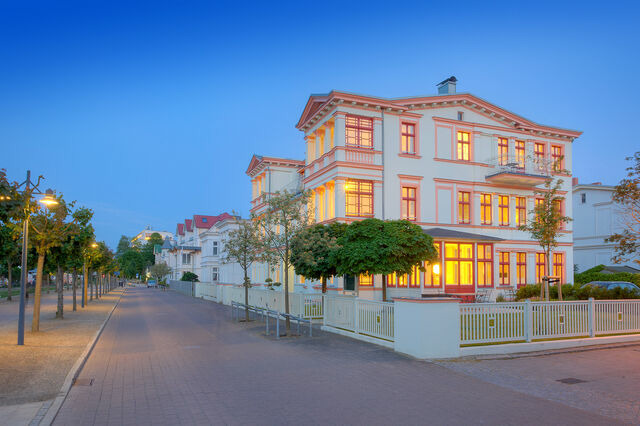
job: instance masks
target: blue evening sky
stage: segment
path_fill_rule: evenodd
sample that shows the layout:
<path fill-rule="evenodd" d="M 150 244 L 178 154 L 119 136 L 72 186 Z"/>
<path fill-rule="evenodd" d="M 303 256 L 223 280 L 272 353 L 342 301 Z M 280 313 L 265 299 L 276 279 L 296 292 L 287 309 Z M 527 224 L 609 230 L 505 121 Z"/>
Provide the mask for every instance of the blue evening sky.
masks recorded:
<path fill-rule="evenodd" d="M 94 210 L 97 237 L 114 247 L 122 233 L 131 237 L 148 224 L 157 229 L 174 231 L 176 223 L 195 214 L 216 214 L 234 209 L 246 217 L 252 192 L 245 172 L 252 153 L 303 159 L 303 134 L 294 128 L 309 94 L 338 90 L 392 97 L 435 93 L 435 84 L 453 74 L 459 79 L 458 91 L 470 92 L 539 123 L 581 130 L 585 134 L 574 143 L 574 174 L 583 182 L 617 183 L 624 175 L 625 157 L 640 149 L 638 134 L 640 11 L 632 2 L 418 2 L 212 2 L 59 1 L 39 2 L 26 1 L 0 2 L 0 168 L 5 167 L 11 179 L 21 179 L 27 168 L 46 177 L 46 184 Z"/>

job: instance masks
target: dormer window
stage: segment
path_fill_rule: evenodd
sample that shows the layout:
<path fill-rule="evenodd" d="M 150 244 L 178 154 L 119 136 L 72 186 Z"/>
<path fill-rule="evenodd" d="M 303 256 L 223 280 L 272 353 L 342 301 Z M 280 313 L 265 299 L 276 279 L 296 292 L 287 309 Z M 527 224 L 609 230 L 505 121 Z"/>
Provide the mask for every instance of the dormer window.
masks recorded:
<path fill-rule="evenodd" d="M 457 114 L 457 120 L 459 121 L 463 121 L 464 119 L 464 113 L 462 111 L 458 111 Z"/>

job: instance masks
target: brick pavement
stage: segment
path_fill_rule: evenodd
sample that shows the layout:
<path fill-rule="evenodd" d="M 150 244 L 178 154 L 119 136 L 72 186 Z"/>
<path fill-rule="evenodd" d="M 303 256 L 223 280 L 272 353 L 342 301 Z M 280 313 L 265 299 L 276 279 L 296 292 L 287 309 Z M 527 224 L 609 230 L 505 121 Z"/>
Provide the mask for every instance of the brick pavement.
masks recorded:
<path fill-rule="evenodd" d="M 439 365 L 409 359 L 384 348 L 328 333 L 314 332 L 314 338 L 295 338 L 278 340 L 264 336 L 262 323 L 232 323 L 229 307 L 153 289 L 136 289 L 126 292 L 78 379 L 87 381 L 93 379 L 92 386 L 74 386 L 56 418 L 56 425 L 261 424 L 460 424 L 478 423 L 521 424 L 613 424 L 615 420 L 544 399 L 528 395 L 455 372 Z"/>

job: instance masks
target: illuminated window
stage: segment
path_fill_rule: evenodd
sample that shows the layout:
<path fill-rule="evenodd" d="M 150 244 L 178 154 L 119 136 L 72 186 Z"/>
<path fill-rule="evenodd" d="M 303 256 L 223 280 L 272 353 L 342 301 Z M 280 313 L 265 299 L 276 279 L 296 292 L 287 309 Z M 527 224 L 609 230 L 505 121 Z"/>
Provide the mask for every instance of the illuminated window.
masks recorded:
<path fill-rule="evenodd" d="M 527 271 L 526 252 L 517 252 L 516 255 L 517 283 L 518 287 L 526 285 L 527 281 Z"/>
<path fill-rule="evenodd" d="M 557 198 L 552 201 L 554 209 L 558 214 L 563 215 L 563 200 L 561 199 Z M 560 222 L 559 225 L 559 229 L 564 229 L 564 222 Z"/>
<path fill-rule="evenodd" d="M 517 166 L 518 168 L 523 169 L 525 168 L 525 160 L 526 156 L 525 151 L 525 142 L 523 141 L 517 140 L 515 143 L 515 151 Z"/>
<path fill-rule="evenodd" d="M 419 288 L 420 286 L 420 268 L 418 265 L 414 265 L 411 272 L 407 277 L 408 285 L 411 288 Z"/>
<path fill-rule="evenodd" d="M 346 146 L 366 148 L 373 148 L 373 118 L 348 115 L 347 114 L 345 122 L 345 138 Z"/>
<path fill-rule="evenodd" d="M 498 141 L 498 147 L 499 165 L 506 165 L 508 162 L 508 139 L 506 138 L 499 138 Z"/>
<path fill-rule="evenodd" d="M 473 285 L 473 245 L 460 243 L 445 243 L 445 285 Z"/>
<path fill-rule="evenodd" d="M 470 192 L 462 192 L 458 192 L 458 223 L 463 224 L 470 224 Z"/>
<path fill-rule="evenodd" d="M 373 275 L 363 274 L 362 273 L 359 277 L 359 286 L 365 287 L 369 287 L 373 286 Z"/>
<path fill-rule="evenodd" d="M 409 123 L 401 123 L 401 147 L 402 153 L 411 154 L 416 154 L 415 139 L 415 124 Z"/>
<path fill-rule="evenodd" d="M 544 202 L 545 202 L 543 198 L 536 198 L 535 201 L 534 207 L 534 211 L 536 216 L 536 220 L 538 220 L 537 215 L 538 217 L 538 211 L 543 208 L 544 208 Z"/>
<path fill-rule="evenodd" d="M 425 266 L 424 279 L 424 287 L 441 287 L 441 266 L 439 261 L 434 262 Z M 438 254 L 438 259 L 440 259 L 440 251 L 441 243 L 434 243 Z"/>
<path fill-rule="evenodd" d="M 402 187 L 401 213 L 401 218 L 413 221 L 417 220 L 416 207 L 416 187 Z"/>
<path fill-rule="evenodd" d="M 477 257 L 478 279 L 478 287 L 489 287 L 493 286 L 492 274 L 493 270 L 493 246 L 490 244 L 477 244 Z"/>
<path fill-rule="evenodd" d="M 526 223 L 526 197 L 516 197 L 516 225 L 518 226 L 525 225 Z"/>
<path fill-rule="evenodd" d="M 355 180 L 348 180 L 345 186 L 346 200 L 346 216 L 369 217 L 373 216 L 373 181 Z"/>
<path fill-rule="evenodd" d="M 306 280 L 305 276 L 301 275 L 299 277 L 301 285 L 302 283 L 303 285 L 306 281 Z"/>
<path fill-rule="evenodd" d="M 492 221 L 492 194 L 481 194 L 481 225 L 491 225 Z"/>
<path fill-rule="evenodd" d="M 553 275 L 560 278 L 561 282 L 561 284 L 564 280 L 564 254 L 562 253 L 554 253 L 553 256 Z"/>
<path fill-rule="evenodd" d="M 502 226 L 509 226 L 509 218 L 510 214 L 509 209 L 509 196 L 505 195 L 499 195 L 499 225 Z"/>
<path fill-rule="evenodd" d="M 536 282 L 538 283 L 542 283 L 542 279 L 545 275 L 546 264 L 545 259 L 545 254 L 543 253 L 536 253 Z"/>
<path fill-rule="evenodd" d="M 537 165 L 538 169 L 544 169 L 545 151 L 545 144 L 543 143 L 535 143 L 534 152 L 535 161 Z"/>
<path fill-rule="evenodd" d="M 510 285 L 510 253 L 506 252 L 501 252 L 499 256 L 499 281 L 500 285 L 505 286 Z"/>
<path fill-rule="evenodd" d="M 385 275 L 386 286 L 389 287 L 396 287 L 397 275 L 398 274 L 394 273 L 386 276 Z"/>
<path fill-rule="evenodd" d="M 457 134 L 457 160 L 470 161 L 470 135 L 468 132 L 458 131 Z"/>
<path fill-rule="evenodd" d="M 552 163 L 553 169 L 554 171 L 559 172 L 563 170 L 564 169 L 563 160 L 563 147 L 561 146 L 552 145 L 551 148 Z"/>

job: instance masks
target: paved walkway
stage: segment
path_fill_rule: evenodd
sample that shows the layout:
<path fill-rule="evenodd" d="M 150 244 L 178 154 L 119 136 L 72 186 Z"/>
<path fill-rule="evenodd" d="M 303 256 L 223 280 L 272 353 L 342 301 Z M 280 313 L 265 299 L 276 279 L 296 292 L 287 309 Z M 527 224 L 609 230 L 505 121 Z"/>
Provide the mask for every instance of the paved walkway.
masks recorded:
<path fill-rule="evenodd" d="M 73 387 L 54 424 L 59 425 L 182 424 L 459 424 L 482 423 L 505 424 L 614 424 L 614 420 L 544 399 L 527 395 L 465 375 L 435 364 L 411 360 L 383 348 L 328 333 L 317 332 L 318 336 L 277 340 L 264 336 L 262 323 L 232 323 L 229 307 L 153 289 L 134 289 L 126 293 L 104 331 L 101 338 L 79 377 L 80 384 Z"/>

